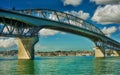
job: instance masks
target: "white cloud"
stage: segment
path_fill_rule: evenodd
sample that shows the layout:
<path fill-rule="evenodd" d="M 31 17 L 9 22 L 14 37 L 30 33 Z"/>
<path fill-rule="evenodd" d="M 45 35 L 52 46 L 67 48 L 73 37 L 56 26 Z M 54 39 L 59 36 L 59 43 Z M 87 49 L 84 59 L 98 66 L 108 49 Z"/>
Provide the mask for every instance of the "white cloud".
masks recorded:
<path fill-rule="evenodd" d="M 59 33 L 59 31 L 48 29 L 43 29 L 39 31 L 39 34 L 42 36 L 51 36 Z"/>
<path fill-rule="evenodd" d="M 49 19 L 56 20 L 57 21 L 58 20 L 56 14 L 52 13 L 51 15 L 50 13 Z"/>
<path fill-rule="evenodd" d="M 120 23 L 120 4 L 116 5 L 107 5 L 103 7 L 98 7 L 95 12 L 92 18 L 92 20 L 98 22 L 96 23 L 105 24 L 109 24 L 116 23 Z"/>
<path fill-rule="evenodd" d="M 112 27 L 108 27 L 110 28 L 105 27 L 101 30 L 105 35 L 109 37 L 111 34 L 117 31 L 117 28 L 113 26 Z"/>
<path fill-rule="evenodd" d="M 0 38 L 0 48 L 7 48 L 17 45 L 17 42 L 15 38 L 7 38 L 9 39 L 4 38 Z"/>
<path fill-rule="evenodd" d="M 95 2 L 97 4 L 119 4 L 120 2 L 120 0 L 90 0 L 91 2 Z"/>
<path fill-rule="evenodd" d="M 35 45 L 35 50 L 37 50 L 37 51 L 41 49 L 47 49 L 47 47 L 45 46 L 41 46 L 40 44 L 36 44 L 38 45 Z"/>
<path fill-rule="evenodd" d="M 69 5 L 77 6 L 81 4 L 82 0 L 63 0 L 64 6 Z"/>
<path fill-rule="evenodd" d="M 64 32 L 61 32 L 62 35 L 66 35 L 68 33 Z"/>
<path fill-rule="evenodd" d="M 90 14 L 82 11 L 83 10 L 78 11 L 78 12 L 73 10 L 73 11 L 68 12 L 68 11 L 65 12 L 73 15 L 76 16 L 85 20 L 89 18 L 90 16 Z"/>
<path fill-rule="evenodd" d="M 47 37 L 45 36 L 53 36 L 57 34 L 66 35 L 68 33 L 64 32 L 55 30 L 43 28 L 43 29 L 39 31 L 39 35 Z"/>

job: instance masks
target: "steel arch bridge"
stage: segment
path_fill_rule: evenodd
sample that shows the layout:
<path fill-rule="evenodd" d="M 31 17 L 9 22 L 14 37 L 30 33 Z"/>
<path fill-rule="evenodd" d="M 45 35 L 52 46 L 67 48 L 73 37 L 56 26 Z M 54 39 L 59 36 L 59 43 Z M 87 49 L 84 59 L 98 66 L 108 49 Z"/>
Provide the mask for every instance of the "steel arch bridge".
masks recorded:
<path fill-rule="evenodd" d="M 112 39 L 107 37 L 103 34 L 101 30 L 92 24 L 82 19 L 75 16 L 71 15 L 67 13 L 52 10 L 44 9 L 36 9 L 18 10 L 8 10 L 0 9 L 0 36 L 11 37 L 18 37 L 22 40 L 20 45 L 26 46 L 25 47 L 25 49 L 29 57 L 29 58 L 33 58 L 33 46 L 31 51 L 30 49 L 26 50 L 29 46 L 27 45 L 28 46 L 24 45 L 32 38 L 29 37 L 36 37 L 38 34 L 39 30 L 43 29 L 41 28 L 46 28 L 58 30 L 75 34 L 83 36 L 88 38 L 94 42 L 96 46 L 96 53 L 95 51 L 96 57 L 104 57 L 105 49 L 108 49 L 118 51 L 120 50 L 120 43 Z M 31 45 L 32 47 L 38 40 L 38 38 L 36 42 L 35 40 Z M 25 38 L 29 38 L 29 40 L 25 41 Z"/>

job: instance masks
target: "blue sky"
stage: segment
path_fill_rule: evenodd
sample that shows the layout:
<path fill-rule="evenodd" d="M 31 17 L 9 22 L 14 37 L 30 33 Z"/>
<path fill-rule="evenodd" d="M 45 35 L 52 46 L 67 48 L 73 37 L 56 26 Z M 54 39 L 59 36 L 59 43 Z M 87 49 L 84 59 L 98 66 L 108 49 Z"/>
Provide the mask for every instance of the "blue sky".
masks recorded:
<path fill-rule="evenodd" d="M 105 35 L 111 38 L 120 42 L 120 18 L 119 20 L 120 14 L 119 16 L 120 8 L 120 1 L 118 0 L 1 0 L 0 3 L 0 8 L 7 9 L 12 9 L 14 6 L 16 9 L 20 9 L 37 8 L 50 9 L 54 10 L 63 11 L 63 12 L 67 11 L 71 14 L 76 15 L 81 18 L 82 18 L 98 27 L 99 28 L 105 33 Z M 92 50 L 93 46 L 94 48 L 94 43 L 90 40 L 84 37 L 68 33 L 59 32 L 53 31 L 49 31 L 52 33 L 48 34 L 44 34 L 45 30 L 43 30 L 42 32 L 41 30 L 39 37 L 40 35 L 39 41 L 35 46 L 35 50 L 46 51 L 63 50 L 81 50 L 83 49 L 88 50 Z M 0 46 L 2 50 L 3 49 L 13 49 L 17 47 L 15 47 L 16 42 L 14 40 L 13 42 L 15 42 L 13 45 L 14 46 Z M 9 39 L 1 39 L 2 41 L 3 42 Z M 114 11 L 116 12 L 113 12 Z"/>

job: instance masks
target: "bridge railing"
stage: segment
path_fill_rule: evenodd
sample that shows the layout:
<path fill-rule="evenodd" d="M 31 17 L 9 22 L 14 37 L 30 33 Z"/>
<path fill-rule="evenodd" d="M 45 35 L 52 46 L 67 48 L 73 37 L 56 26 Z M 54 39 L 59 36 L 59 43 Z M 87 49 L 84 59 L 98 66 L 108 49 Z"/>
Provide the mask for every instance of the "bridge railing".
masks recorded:
<path fill-rule="evenodd" d="M 76 26 L 90 31 L 104 35 L 98 28 L 91 24 L 78 17 L 74 16 L 70 14 L 56 11 L 42 9 L 38 9 L 34 10 L 36 9 L 32 9 L 30 10 L 22 10 L 16 11 L 23 14 L 24 14 L 33 16 L 47 19 L 52 20 L 59 22 L 61 22 Z"/>

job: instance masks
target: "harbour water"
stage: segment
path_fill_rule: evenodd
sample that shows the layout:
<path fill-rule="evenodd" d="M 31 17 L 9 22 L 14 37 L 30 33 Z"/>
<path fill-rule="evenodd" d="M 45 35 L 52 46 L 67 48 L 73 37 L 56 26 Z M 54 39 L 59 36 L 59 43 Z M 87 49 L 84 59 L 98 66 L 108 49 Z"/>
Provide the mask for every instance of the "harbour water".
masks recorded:
<path fill-rule="evenodd" d="M 120 75 L 120 57 L 114 57 L 100 58 L 96 58 L 92 56 L 59 56 L 55 57 L 36 57 L 35 60 L 17 60 L 17 58 L 15 57 L 8 57 L 6 58 L 0 57 L 0 75 Z"/>

